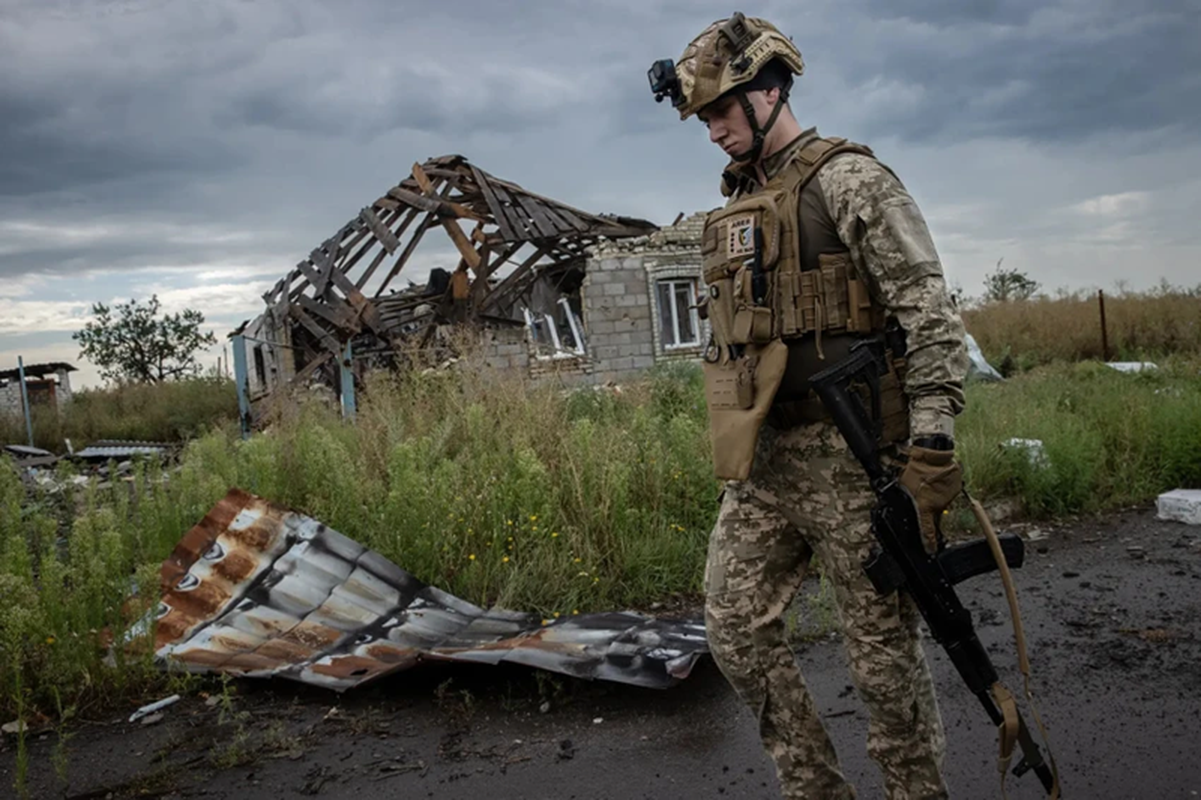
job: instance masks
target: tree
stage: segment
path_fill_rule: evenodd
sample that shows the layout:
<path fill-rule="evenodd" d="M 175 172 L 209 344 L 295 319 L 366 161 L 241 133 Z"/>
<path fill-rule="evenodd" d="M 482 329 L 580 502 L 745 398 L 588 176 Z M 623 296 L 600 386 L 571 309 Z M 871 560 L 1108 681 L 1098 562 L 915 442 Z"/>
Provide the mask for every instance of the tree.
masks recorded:
<path fill-rule="evenodd" d="M 1008 302 L 1012 300 L 1026 300 L 1033 296 L 1040 288 L 1040 284 L 1016 269 L 1002 270 L 1001 265 L 1003 258 L 997 262 L 995 271 L 985 277 L 985 293 L 983 298 L 985 302 Z"/>
<path fill-rule="evenodd" d="M 142 305 L 135 299 L 115 306 L 115 311 L 102 303 L 95 303 L 91 309 L 95 319 L 87 323 L 83 330 L 73 333 L 72 338 L 82 344 L 81 355 L 101 368 L 101 376 L 107 380 L 155 383 L 198 374 L 201 369 L 195 358 L 198 349 L 217 343 L 213 332 L 200 333 L 204 318 L 199 311 L 187 309 L 180 313 L 158 317 L 161 303 L 154 294 L 147 304 Z"/>

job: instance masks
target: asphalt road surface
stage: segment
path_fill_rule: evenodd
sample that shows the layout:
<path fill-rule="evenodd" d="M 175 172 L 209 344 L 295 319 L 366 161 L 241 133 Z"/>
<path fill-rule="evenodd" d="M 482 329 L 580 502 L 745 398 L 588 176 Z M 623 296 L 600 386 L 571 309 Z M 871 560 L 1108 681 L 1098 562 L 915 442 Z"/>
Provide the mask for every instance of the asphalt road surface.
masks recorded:
<path fill-rule="evenodd" d="M 341 696 L 281 681 L 238 681 L 227 704 L 192 695 L 167 710 L 158 724 L 125 723 L 128 713 L 76 725 L 66 746 L 66 782 L 52 766 L 53 733 L 34 735 L 29 762 L 29 797 L 75 799 L 137 797 L 280 798 L 563 798 L 778 798 L 774 769 L 760 748 L 753 721 L 706 657 L 684 683 L 663 692 L 559 678 L 517 667 L 432 666 L 399 675 Z M 1155 521 L 1152 510 L 1142 510 L 1047 530 L 1047 538 L 1029 542 L 1027 565 L 1015 573 L 1032 657 L 1035 690 L 1061 773 L 1065 799 L 1201 797 L 1201 529 Z M 947 779 L 954 798 L 999 798 L 995 732 L 938 647 L 928 644 L 948 733 Z M 849 685 L 841 645 L 826 637 L 799 645 L 799 659 L 860 798 L 883 797 L 877 770 L 865 753 L 866 716 Z M 996 576 L 983 576 L 961 586 L 961 596 L 972 609 L 981 636 L 1010 687 L 1021 692 L 1004 598 Z M 0 798 L 9 796 L 15 768 L 14 742 L 7 736 L 0 748 Z M 1006 783 L 1013 799 L 1044 797 L 1032 774 Z"/>

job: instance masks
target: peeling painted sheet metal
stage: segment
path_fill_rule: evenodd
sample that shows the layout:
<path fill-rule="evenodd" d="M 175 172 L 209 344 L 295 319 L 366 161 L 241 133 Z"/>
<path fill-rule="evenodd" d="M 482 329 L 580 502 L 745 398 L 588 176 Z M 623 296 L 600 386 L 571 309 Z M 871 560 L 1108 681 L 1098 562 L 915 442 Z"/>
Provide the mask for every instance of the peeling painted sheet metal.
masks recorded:
<path fill-rule="evenodd" d="M 313 519 L 234 488 L 183 538 L 161 568 L 162 597 L 154 616 L 156 658 L 198 672 L 216 671 L 259 677 L 280 676 L 341 691 L 428 660 L 521 664 L 587 679 L 601 679 L 663 689 L 688 676 L 696 660 L 708 650 L 701 622 L 661 620 L 631 613 L 604 613 L 574 616 L 545 624 L 534 614 L 478 607 L 422 582 L 378 554 Z"/>
<path fill-rule="evenodd" d="M 72 457 L 79 460 L 92 461 L 125 460 L 137 455 L 162 455 L 173 449 L 174 445 L 167 443 L 135 441 L 104 440 L 92 443 L 83 449 L 73 453 Z"/>

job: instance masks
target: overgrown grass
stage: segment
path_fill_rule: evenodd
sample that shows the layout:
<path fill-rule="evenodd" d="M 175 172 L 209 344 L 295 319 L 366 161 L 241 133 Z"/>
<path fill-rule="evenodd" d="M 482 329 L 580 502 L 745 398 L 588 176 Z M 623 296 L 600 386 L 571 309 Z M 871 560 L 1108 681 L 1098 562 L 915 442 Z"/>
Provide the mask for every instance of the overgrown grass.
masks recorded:
<path fill-rule="evenodd" d="M 206 377 L 156 384 L 132 384 L 109 388 L 83 389 L 76 392 L 59 412 L 45 405 L 33 405 L 32 410 L 35 445 L 54 452 L 65 452 L 68 438 L 77 449 L 93 441 L 105 439 L 125 439 L 178 442 L 200 435 L 215 425 L 237 419 L 237 400 L 233 380 L 213 377 Z M 28 443 L 27 430 L 22 416 L 0 413 L 0 443 Z"/>
<path fill-rule="evenodd" d="M 702 558 L 719 488 L 710 470 L 707 421 L 696 371 L 658 373 L 650 382 L 620 392 L 535 388 L 514 379 L 470 370 L 411 375 L 406 381 L 378 374 L 364 392 L 356 424 L 316 401 L 288 409 L 266 432 L 242 442 L 233 424 L 211 431 L 186 446 L 180 468 L 163 481 L 152 467 L 139 471 L 133 483 L 89 491 L 78 506 L 59 495 L 39 494 L 29 500 L 12 470 L 2 469 L 0 596 L 13 599 L 0 608 L 5 657 L 0 665 L 0 712 L 15 713 L 18 697 L 26 714 L 51 714 L 55 686 L 67 703 L 88 704 L 130 685 L 155 685 L 145 660 L 109 667 L 96 637 L 107 627 L 118 636 L 130 620 L 120 609 L 134 586 L 153 595 L 157 566 L 182 536 L 233 485 L 310 514 L 382 553 L 426 581 L 476 603 L 536 611 L 547 617 L 640 605 L 700 588 Z"/>
<path fill-rule="evenodd" d="M 1042 297 L 1026 301 L 988 303 L 964 310 L 962 318 L 987 358 L 1006 375 L 1057 361 L 1076 361 L 1103 358 L 1099 305 L 1096 292 L 1062 292 L 1054 297 Z M 1110 358 L 1118 360 L 1158 359 L 1170 354 L 1201 354 L 1201 285 L 1189 290 L 1165 284 L 1154 290 L 1140 293 L 1127 291 L 1104 294 Z"/>
<path fill-rule="evenodd" d="M 1146 502 L 1166 490 L 1179 487 L 1201 487 L 1201 359 L 1174 357 L 1162 360 L 1158 370 L 1132 374 L 1120 373 L 1098 362 L 1050 365 L 1003 383 L 970 386 L 967 409 L 956 430 L 972 492 L 984 498 L 1016 497 L 1027 514 L 1037 517 L 1099 511 Z M 1042 459 L 1020 446 L 1004 447 L 999 444 L 1014 438 L 1042 440 Z"/>
<path fill-rule="evenodd" d="M 268 431 L 242 442 L 233 424 L 220 426 L 190 443 L 166 481 L 153 466 L 137 470 L 133 483 L 90 489 L 78 499 L 42 492 L 30 495 L 9 468 L 0 473 L 0 714 L 56 717 L 59 707 L 87 711 L 101 699 L 161 691 L 165 680 L 144 657 L 120 654 L 108 664 L 100 633 L 122 634 L 132 615 L 121 611 L 132 590 L 153 597 L 158 566 L 183 534 L 233 485 L 312 515 L 393 560 L 422 579 L 478 604 L 536 611 L 547 617 L 650 604 L 657 599 L 699 593 L 705 546 L 717 509 L 718 482 L 711 475 L 707 420 L 697 367 L 679 366 L 618 392 L 536 387 L 480 370 L 374 377 L 361 397 L 359 418 L 353 425 L 317 401 L 287 409 Z M 1000 385 L 973 385 L 957 433 L 972 492 L 987 501 L 1013 495 L 1032 516 L 1086 512 L 1148 501 L 1164 489 L 1201 485 L 1201 380 L 1198 361 L 1177 358 L 1151 374 L 1121 374 L 1097 363 L 1039 368 Z M 1032 464 L 1023 450 L 1000 446 L 1012 437 L 1042 439 L 1046 465 Z"/>

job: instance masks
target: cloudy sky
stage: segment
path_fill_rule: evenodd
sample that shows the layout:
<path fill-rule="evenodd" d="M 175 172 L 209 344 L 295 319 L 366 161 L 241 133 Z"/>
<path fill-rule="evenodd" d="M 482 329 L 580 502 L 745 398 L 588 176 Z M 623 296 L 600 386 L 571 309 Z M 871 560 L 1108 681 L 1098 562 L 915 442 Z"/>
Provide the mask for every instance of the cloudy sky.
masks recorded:
<path fill-rule="evenodd" d="M 677 215 L 719 205 L 718 178 L 724 159 L 698 122 L 680 123 L 668 104 L 653 102 L 645 71 L 654 58 L 676 57 L 694 34 L 734 6 L 681 0 L 462 0 L 440 4 L 399 0 L 0 0 L 0 368 L 48 360 L 73 361 L 84 386 L 99 381 L 69 336 L 84 324 L 91 304 L 158 295 L 168 309 L 198 308 L 219 336 L 262 309 L 261 293 L 308 252 L 427 157 L 458 152 L 492 173 L 587 210 L 640 216 L 665 225 Z M 973 295 L 997 261 L 1026 271 L 1050 289 L 1201 283 L 1201 0 L 817 0 L 770 2 L 741 10 L 771 19 L 798 43 L 808 66 L 792 97 L 801 124 L 870 144 L 901 176 L 927 215 L 951 281 Z M 409 278 L 421 282 L 429 265 L 454 263 L 446 251 L 424 249 Z"/>

